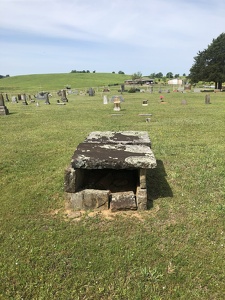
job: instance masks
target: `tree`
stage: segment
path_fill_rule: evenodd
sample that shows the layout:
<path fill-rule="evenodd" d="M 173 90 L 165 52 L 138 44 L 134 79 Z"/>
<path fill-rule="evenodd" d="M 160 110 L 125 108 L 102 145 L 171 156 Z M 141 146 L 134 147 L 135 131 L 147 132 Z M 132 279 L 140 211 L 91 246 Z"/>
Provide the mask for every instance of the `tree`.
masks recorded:
<path fill-rule="evenodd" d="M 167 78 L 173 78 L 173 73 L 172 72 L 168 72 L 166 75 Z"/>
<path fill-rule="evenodd" d="M 142 73 L 140 72 L 136 72 L 138 73 L 134 73 L 132 76 L 132 80 L 138 79 L 142 78 Z"/>
<path fill-rule="evenodd" d="M 222 84 L 225 80 L 225 33 L 221 33 L 216 39 L 213 39 L 212 43 L 205 49 L 203 51 L 199 51 L 194 58 L 194 62 L 190 70 L 189 77 L 192 83 L 196 83 L 199 81 L 204 81 L 208 82 L 213 81 L 215 84 L 215 88 L 222 89 Z"/>
<path fill-rule="evenodd" d="M 126 74 L 122 71 L 119 71 L 118 74 Z"/>
<path fill-rule="evenodd" d="M 163 73 L 161 72 L 157 73 L 155 75 L 156 78 L 162 78 L 163 77 Z"/>

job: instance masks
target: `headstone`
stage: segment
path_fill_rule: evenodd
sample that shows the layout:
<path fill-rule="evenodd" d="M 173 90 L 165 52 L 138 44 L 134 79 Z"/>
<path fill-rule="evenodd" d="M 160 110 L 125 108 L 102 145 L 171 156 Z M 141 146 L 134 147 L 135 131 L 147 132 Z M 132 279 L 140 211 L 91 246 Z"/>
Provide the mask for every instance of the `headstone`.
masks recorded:
<path fill-rule="evenodd" d="M 205 97 L 205 104 L 210 104 L 210 94 L 206 94 Z"/>
<path fill-rule="evenodd" d="M 47 92 L 38 92 L 35 97 L 36 99 L 41 100 L 46 100 L 47 96 L 49 93 Z"/>
<path fill-rule="evenodd" d="M 107 95 L 104 95 L 103 98 L 103 104 L 108 104 L 108 99 Z"/>
<path fill-rule="evenodd" d="M 184 86 L 184 90 L 191 90 L 191 84 L 188 84 Z"/>
<path fill-rule="evenodd" d="M 26 98 L 26 94 L 24 94 L 22 95 L 21 96 L 22 101 L 23 99 L 22 104 L 24 105 L 28 105 Z"/>
<path fill-rule="evenodd" d="M 62 90 L 61 99 L 61 101 L 65 102 L 69 102 L 68 101 L 66 94 L 66 90 Z"/>
<path fill-rule="evenodd" d="M 49 100 L 49 96 L 47 92 L 46 97 L 45 104 L 48 105 L 50 104 Z"/>
<path fill-rule="evenodd" d="M 8 115 L 9 113 L 9 112 L 6 106 L 5 107 L 4 98 L 2 94 L 0 94 L 0 115 Z"/>
<path fill-rule="evenodd" d="M 95 94 L 95 92 L 93 88 L 89 88 L 88 92 L 89 96 L 94 96 Z"/>
<path fill-rule="evenodd" d="M 9 102 L 8 94 L 6 94 L 5 97 L 6 97 L 6 101 Z"/>
<path fill-rule="evenodd" d="M 12 103 L 18 103 L 17 98 L 16 96 L 12 96 Z"/>

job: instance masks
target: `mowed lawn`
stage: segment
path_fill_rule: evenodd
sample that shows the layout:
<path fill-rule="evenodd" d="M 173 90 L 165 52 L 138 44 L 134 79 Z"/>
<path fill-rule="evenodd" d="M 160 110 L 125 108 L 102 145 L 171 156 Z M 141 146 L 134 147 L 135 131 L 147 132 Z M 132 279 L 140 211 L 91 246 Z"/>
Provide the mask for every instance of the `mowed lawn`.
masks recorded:
<path fill-rule="evenodd" d="M 98 87 L 94 96 L 70 94 L 66 105 L 57 105 L 56 87 L 52 85 L 50 105 L 45 105 L 43 101 L 28 104 L 5 102 L 10 114 L 6 116 L 0 116 L 0 178 L 1 182 L 0 235 L 0 299 L 119 299 L 162 300 L 181 299 L 225 299 L 225 161 L 224 157 L 225 141 L 225 93 L 210 93 L 212 104 L 205 105 L 205 93 L 197 93 L 163 92 L 164 102 L 160 103 L 160 95 L 156 88 L 153 93 L 125 93 L 119 116 L 114 116 L 113 103 L 103 104 L 102 88 Z M 78 144 L 92 131 L 109 131 L 131 130 L 148 132 L 152 143 L 152 148 L 159 166 L 148 174 L 148 187 L 152 205 L 146 212 L 94 213 L 89 211 L 83 214 L 68 214 L 64 207 L 64 170 L 70 162 L 71 157 Z M 17 89 L 9 89 L 10 98 L 14 92 L 27 92 L 26 87 L 18 83 Z M 119 85 L 111 88 L 108 97 L 118 94 Z M 151 122 L 145 123 L 145 117 L 138 114 L 152 113 Z M 86 81 L 78 90 L 94 85 Z M 142 106 L 142 100 L 148 100 L 148 106 Z M 187 105 L 180 104 L 185 98 Z"/>

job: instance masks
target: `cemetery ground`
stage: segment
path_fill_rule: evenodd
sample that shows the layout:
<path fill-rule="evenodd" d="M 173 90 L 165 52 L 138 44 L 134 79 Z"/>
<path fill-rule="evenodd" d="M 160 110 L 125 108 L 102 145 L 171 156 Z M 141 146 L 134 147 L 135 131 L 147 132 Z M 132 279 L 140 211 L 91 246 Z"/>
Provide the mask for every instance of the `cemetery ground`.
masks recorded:
<path fill-rule="evenodd" d="M 43 101 L 28 104 L 5 102 L 10 112 L 8 116 L 0 116 L 0 148 L 1 207 L 0 214 L 1 221 L 0 236 L 0 299 L 156 299 L 224 299 L 225 293 L 225 162 L 224 157 L 225 135 L 225 93 L 211 93 L 211 104 L 205 104 L 205 93 L 163 93 L 164 102 L 160 102 L 160 94 L 156 91 L 152 93 L 123 93 L 125 101 L 121 105 L 121 111 L 114 113 L 113 103 L 103 104 L 103 94 L 99 89 L 94 96 L 70 94 L 66 105 L 56 105 L 56 94 L 50 100 L 51 105 L 45 105 Z M 91 212 L 68 214 L 64 207 L 64 170 L 67 166 L 76 147 L 93 131 L 148 131 L 152 144 L 152 149 L 159 165 L 147 175 L 152 207 L 143 212 L 97 213 Z M 118 94 L 116 87 L 108 93 L 108 97 Z M 148 123 L 141 114 L 152 114 Z M 148 99 L 148 106 L 141 106 L 144 99 Z M 180 104 L 185 99 L 187 104 Z"/>

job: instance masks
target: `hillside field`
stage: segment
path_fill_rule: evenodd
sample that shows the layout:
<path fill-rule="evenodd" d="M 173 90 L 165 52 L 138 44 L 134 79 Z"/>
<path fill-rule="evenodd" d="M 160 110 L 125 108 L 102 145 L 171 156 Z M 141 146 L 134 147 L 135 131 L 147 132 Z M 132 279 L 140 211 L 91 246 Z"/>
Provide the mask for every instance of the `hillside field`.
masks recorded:
<path fill-rule="evenodd" d="M 43 100 L 25 105 L 20 103 L 4 102 L 10 113 L 5 116 L 0 116 L 0 176 L 1 180 L 0 239 L 0 299 L 49 299 L 79 300 L 84 299 L 132 299 L 136 300 L 207 299 L 223 300 L 225 295 L 225 161 L 224 157 L 225 141 L 225 92 L 210 93 L 211 104 L 205 104 L 205 93 L 182 92 L 164 92 L 167 87 L 163 87 L 162 95 L 158 93 L 158 87 L 149 93 L 146 86 L 140 88 L 146 92 L 123 93 L 124 101 L 118 116 L 114 116 L 113 103 L 103 104 L 103 94 L 109 98 L 118 93 L 120 86 L 129 75 L 95 74 L 67 74 L 19 76 L 0 80 L 0 92 L 7 93 L 11 96 L 20 93 L 28 93 L 32 95 L 41 90 L 52 92 L 49 105 L 44 104 Z M 157 168 L 148 173 L 148 181 L 150 208 L 143 212 L 128 211 L 115 213 L 105 212 L 70 212 L 65 210 L 64 183 L 64 172 L 77 146 L 91 131 L 124 131 L 122 130 L 147 131 L 152 143 L 152 149 L 157 160 Z M 78 89 L 78 94 L 69 94 L 67 105 L 57 105 L 56 91 L 70 84 L 72 90 Z M 90 87 L 95 88 L 95 96 L 91 97 L 84 92 Z M 116 83 L 120 84 L 110 87 L 110 92 L 102 93 L 102 87 Z M 146 124 L 145 117 L 138 114 L 152 113 L 150 122 Z M 148 100 L 148 106 L 142 106 L 142 100 Z M 164 96 L 163 102 L 160 101 L 160 95 Z M 182 104 L 182 100 L 186 100 L 186 104 Z"/>

